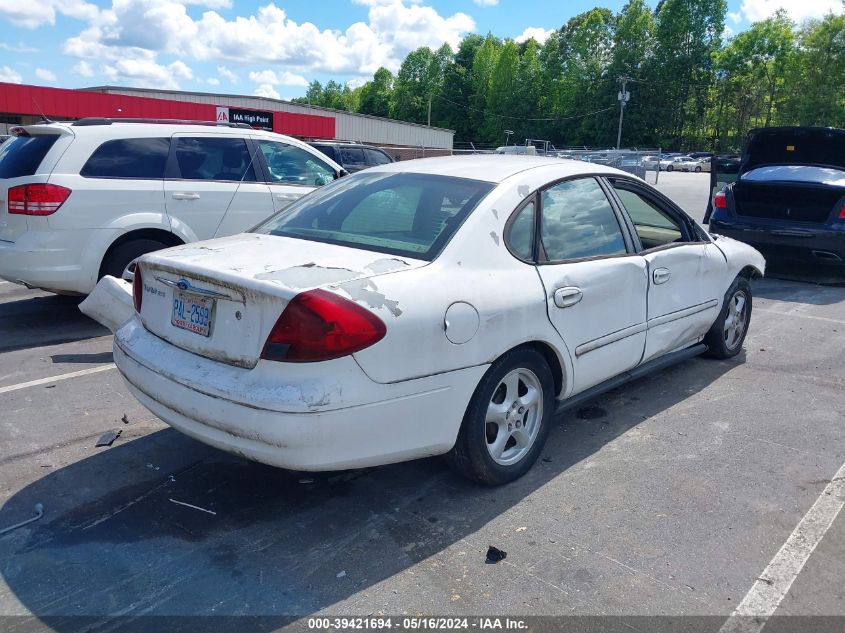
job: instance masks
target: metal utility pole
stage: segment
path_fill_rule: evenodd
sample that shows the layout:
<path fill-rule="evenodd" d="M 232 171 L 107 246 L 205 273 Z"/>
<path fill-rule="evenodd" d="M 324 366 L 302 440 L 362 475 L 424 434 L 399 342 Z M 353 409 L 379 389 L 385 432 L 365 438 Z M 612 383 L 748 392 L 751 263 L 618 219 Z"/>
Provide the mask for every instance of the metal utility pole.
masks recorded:
<path fill-rule="evenodd" d="M 620 149 L 621 142 L 622 128 L 624 113 L 624 109 L 627 103 L 630 99 L 630 93 L 626 90 L 626 86 L 630 78 L 626 76 L 623 76 L 618 79 L 622 82 L 622 87 L 618 94 L 618 100 L 620 103 L 620 110 L 616 148 L 616 149 Z"/>
<path fill-rule="evenodd" d="M 430 128 L 431 124 L 431 115 L 432 101 L 432 97 L 430 93 L 428 101 L 428 109 L 427 124 Z"/>
<path fill-rule="evenodd" d="M 514 134 L 513 130 L 504 130 L 504 131 L 506 134 L 506 139 L 505 146 L 507 146 L 509 142 L 509 139 L 510 135 Z"/>

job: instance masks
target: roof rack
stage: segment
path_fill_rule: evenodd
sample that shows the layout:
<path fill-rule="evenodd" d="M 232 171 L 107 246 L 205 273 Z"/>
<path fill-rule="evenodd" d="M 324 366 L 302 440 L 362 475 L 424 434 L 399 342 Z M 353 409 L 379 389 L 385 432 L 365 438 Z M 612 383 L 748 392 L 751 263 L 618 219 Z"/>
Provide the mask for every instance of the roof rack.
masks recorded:
<path fill-rule="evenodd" d="M 195 120 L 169 119 L 141 118 L 116 118 L 86 117 L 73 122 L 71 125 L 76 126 L 85 126 L 108 125 L 115 123 L 138 123 L 161 124 L 196 125 L 253 129 L 251 126 L 245 123 L 238 123 Z"/>

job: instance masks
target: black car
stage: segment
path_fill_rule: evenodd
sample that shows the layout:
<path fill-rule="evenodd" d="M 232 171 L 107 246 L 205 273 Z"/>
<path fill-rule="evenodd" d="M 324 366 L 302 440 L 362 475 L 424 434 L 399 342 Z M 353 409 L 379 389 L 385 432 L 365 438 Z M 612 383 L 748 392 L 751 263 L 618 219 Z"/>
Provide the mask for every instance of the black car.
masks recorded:
<path fill-rule="evenodd" d="M 758 128 L 749 132 L 745 142 L 734 182 L 726 185 L 712 197 L 712 212 L 708 217 L 711 231 L 734 238 L 754 246 L 768 258 L 805 261 L 838 266 L 845 266 L 845 129 L 808 127 Z M 711 177 L 715 182 L 721 179 L 718 173 L 720 166 L 714 158 Z"/>
<path fill-rule="evenodd" d="M 350 174 L 372 166 L 395 162 L 388 154 L 379 148 L 361 144 L 330 141 L 309 141 L 310 145 L 322 152 L 337 163 L 343 166 Z"/>

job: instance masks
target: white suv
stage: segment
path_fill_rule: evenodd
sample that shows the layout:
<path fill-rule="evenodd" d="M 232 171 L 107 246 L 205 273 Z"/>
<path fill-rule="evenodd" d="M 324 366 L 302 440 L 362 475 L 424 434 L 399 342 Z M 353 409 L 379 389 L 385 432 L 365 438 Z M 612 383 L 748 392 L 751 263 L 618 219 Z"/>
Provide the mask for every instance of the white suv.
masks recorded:
<path fill-rule="evenodd" d="M 46 123 L 13 128 L 13 136 L 0 146 L 0 278 L 61 293 L 88 294 L 105 274 L 119 276 L 138 255 L 170 246 L 245 231 L 317 187 L 345 174 L 341 167 L 305 143 L 286 136 L 239 126 L 220 126 L 198 122 L 158 122 L 112 119 L 84 119 L 71 123 Z"/>

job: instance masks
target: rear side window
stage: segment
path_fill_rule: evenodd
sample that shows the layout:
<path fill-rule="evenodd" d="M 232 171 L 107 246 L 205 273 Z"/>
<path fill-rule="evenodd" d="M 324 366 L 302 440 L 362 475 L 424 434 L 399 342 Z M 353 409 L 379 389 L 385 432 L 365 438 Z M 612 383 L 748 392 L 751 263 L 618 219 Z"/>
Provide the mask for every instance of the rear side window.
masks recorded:
<path fill-rule="evenodd" d="M 47 134 L 25 137 L 13 137 L 0 145 L 0 178 L 15 178 L 35 174 L 38 167 L 59 136 L 55 134 Z"/>
<path fill-rule="evenodd" d="M 342 147 L 340 149 L 342 164 L 347 165 L 355 165 L 366 166 L 363 150 L 362 148 Z"/>
<path fill-rule="evenodd" d="M 254 162 L 245 139 L 241 138 L 199 137 L 176 137 L 175 142 L 175 151 L 180 177 L 189 180 L 241 181 L 256 181 Z"/>
<path fill-rule="evenodd" d="M 562 182 L 542 192 L 541 230 L 541 244 L 548 260 L 552 262 L 589 257 L 617 255 L 627 253 L 622 231 L 612 207 L 600 186 L 593 177 Z"/>
<path fill-rule="evenodd" d="M 338 162 L 335 147 L 328 145 L 312 144 L 312 148 L 313 147 L 333 160 Z"/>
<path fill-rule="evenodd" d="M 379 150 L 373 149 L 365 148 L 365 152 L 367 157 L 367 162 L 371 165 L 378 165 L 387 164 L 392 162 L 390 158 L 385 154 Z"/>
<path fill-rule="evenodd" d="M 257 140 L 258 145 L 264 157 L 271 183 L 307 186 L 321 186 L 334 180 L 336 175 L 333 169 L 313 154 L 298 147 L 275 141 Z"/>
<path fill-rule="evenodd" d="M 161 179 L 163 179 L 170 146 L 170 138 L 137 138 L 135 139 L 118 139 L 105 142 L 97 148 L 80 171 L 81 176 L 93 178 Z"/>

